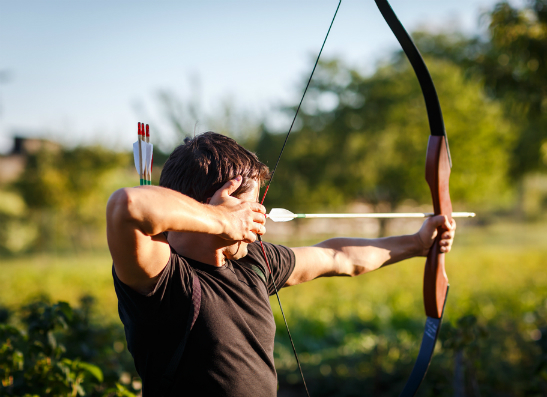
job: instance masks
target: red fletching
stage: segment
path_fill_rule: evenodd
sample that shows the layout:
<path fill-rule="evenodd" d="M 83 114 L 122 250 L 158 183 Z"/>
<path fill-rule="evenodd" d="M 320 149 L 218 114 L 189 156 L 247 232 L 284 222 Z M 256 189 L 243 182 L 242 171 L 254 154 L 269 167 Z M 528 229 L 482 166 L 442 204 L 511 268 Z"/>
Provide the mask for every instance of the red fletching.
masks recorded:
<path fill-rule="evenodd" d="M 149 137 L 150 136 L 149 131 L 149 126 L 150 125 L 146 124 L 146 137 Z"/>

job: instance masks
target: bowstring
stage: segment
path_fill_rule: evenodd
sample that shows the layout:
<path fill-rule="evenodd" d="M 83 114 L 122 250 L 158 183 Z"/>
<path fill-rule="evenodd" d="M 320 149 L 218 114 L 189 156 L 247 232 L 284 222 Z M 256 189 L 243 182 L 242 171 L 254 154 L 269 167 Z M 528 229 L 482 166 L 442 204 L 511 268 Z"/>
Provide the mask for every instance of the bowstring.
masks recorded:
<path fill-rule="evenodd" d="M 270 178 L 265 190 L 261 203 L 263 205 L 265 199 L 274 176 L 279 164 L 281 157 L 283 153 L 296 120 L 305 96 L 310 85 L 312 78 L 317 66 L 320 59 L 321 54 L 323 50 L 332 27 L 337 14 L 341 4 L 342 0 L 339 0 L 339 2 L 333 17 L 326 35 L 320 50 L 309 78 L 300 101 L 285 139 L 273 170 L 271 174 L 270 173 Z"/>
<path fill-rule="evenodd" d="M 311 73 L 306 85 L 302 96 L 283 144 L 275 165 L 272 172 L 260 204 L 263 205 L 265 199 L 272 182 L 281 158 L 296 120 L 305 96 L 310 85 L 313 76 L 318 64 L 319 60 L 336 17 L 341 4 L 342 0 L 339 0 L 339 2 L 324 39 Z M 262 252 L 272 280 L 276 296 L 289 338 L 302 380 L 308 397 L 310 397 L 309 391 L 305 379 L 299 359 L 296 350 L 282 306 L 277 287 L 266 253 L 261 236 L 257 235 L 261 246 Z"/>

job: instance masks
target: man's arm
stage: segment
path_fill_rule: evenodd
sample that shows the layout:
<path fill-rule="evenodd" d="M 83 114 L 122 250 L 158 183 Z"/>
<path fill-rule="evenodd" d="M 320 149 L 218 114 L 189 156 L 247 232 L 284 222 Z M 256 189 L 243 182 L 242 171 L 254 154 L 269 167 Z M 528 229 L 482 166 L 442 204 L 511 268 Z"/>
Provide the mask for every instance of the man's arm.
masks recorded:
<path fill-rule="evenodd" d="M 437 228 L 442 227 L 445 231 L 443 232 L 440 247 L 442 252 L 449 252 L 453 241 L 456 225 L 448 223 L 447 218 L 442 215 L 428 218 L 416 234 L 374 239 L 346 238 L 335 238 L 324 241 L 312 247 L 305 247 L 293 248 L 296 259 L 295 268 L 285 286 L 296 285 L 320 277 L 343 276 L 357 276 L 377 269 L 383 266 L 391 264 L 416 256 L 426 256 L 437 234 Z"/>
<path fill-rule="evenodd" d="M 240 200 L 230 196 L 241 185 L 241 176 L 224 185 L 212 198 L 217 205 L 202 204 L 187 196 L 172 190 L 155 186 L 147 186 L 120 189 L 113 193 L 107 204 L 107 239 L 117 275 L 125 284 L 142 293 L 147 293 L 155 284 L 157 277 L 169 260 L 170 248 L 162 233 L 166 231 L 203 233 L 217 235 L 228 240 L 252 242 L 256 239 L 255 233 L 264 234 L 264 216 L 265 210 L 259 203 Z"/>

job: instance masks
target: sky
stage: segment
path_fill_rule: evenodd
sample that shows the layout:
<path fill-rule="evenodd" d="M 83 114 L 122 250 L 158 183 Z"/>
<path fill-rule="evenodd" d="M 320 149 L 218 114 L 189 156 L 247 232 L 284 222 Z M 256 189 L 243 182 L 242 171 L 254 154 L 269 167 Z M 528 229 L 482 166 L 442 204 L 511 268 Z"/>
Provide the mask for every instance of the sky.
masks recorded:
<path fill-rule="evenodd" d="M 167 91 L 181 100 L 200 104 L 204 114 L 216 114 L 226 102 L 257 117 L 267 117 L 280 104 L 293 105 L 300 99 L 299 84 L 310 72 L 337 5 L 338 0 L 202 0 L 198 1 L 136 0 L 0 0 L 0 153 L 9 152 L 13 135 L 54 139 L 69 145 L 96 143 L 118 149 L 128 148 L 135 139 L 136 122 L 141 121 L 151 124 L 151 129 L 165 122 L 157 93 Z M 375 63 L 400 47 L 372 0 L 343 0 L 321 58 L 338 57 L 365 71 L 373 71 Z M 435 31 L 450 29 L 472 34 L 484 31 L 485 25 L 479 25 L 479 15 L 493 7 L 495 0 L 461 0 L 457 1 L 421 0 L 391 0 L 391 5 L 407 30 L 425 28 Z M 189 116 L 183 121 L 201 130 L 207 126 Z"/>

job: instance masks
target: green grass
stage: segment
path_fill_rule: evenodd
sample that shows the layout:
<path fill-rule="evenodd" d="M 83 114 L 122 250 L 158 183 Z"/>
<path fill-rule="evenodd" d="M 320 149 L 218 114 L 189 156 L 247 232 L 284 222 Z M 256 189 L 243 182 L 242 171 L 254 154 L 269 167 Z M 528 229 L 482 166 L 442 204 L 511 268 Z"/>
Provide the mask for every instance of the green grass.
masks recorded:
<path fill-rule="evenodd" d="M 547 256 L 547 225 L 497 224 L 480 228 L 460 228 L 453 250 L 446 257 L 446 269 L 451 287 L 447 304 L 446 319 L 454 319 L 466 313 L 473 312 L 490 319 L 498 310 L 532 310 L 547 297 L 547 272 L 544 267 Z M 423 313 L 422 292 L 424 258 L 415 258 L 376 271 L 360 277 L 349 279 L 344 278 L 322 279 L 293 288 L 282 290 L 282 299 L 287 302 L 287 313 L 295 311 L 299 314 L 326 311 L 340 317 L 355 315 L 367 319 L 377 315 L 375 309 L 388 307 L 394 313 Z"/>
<path fill-rule="evenodd" d="M 12 259 L 2 259 L 0 267 L 0 304 L 14 309 L 40 295 L 46 295 L 53 301 L 62 300 L 76 306 L 83 295 L 92 295 L 97 300 L 96 311 L 98 318 L 109 321 L 117 319 L 117 300 L 114 290 L 111 272 L 112 261 L 108 252 L 100 252 L 60 256 L 53 254 L 41 254 Z"/>
<path fill-rule="evenodd" d="M 446 257 L 447 271 L 451 286 L 446 315 L 446 319 L 454 319 L 465 313 L 474 312 L 488 319 L 501 310 L 513 310 L 526 311 L 541 303 L 547 295 L 547 273 L 544 260 L 547 256 L 547 225 L 507 224 L 498 224 L 480 228 L 461 227 L 453 251 Z M 282 290 L 281 297 L 288 316 L 333 316 L 341 318 L 355 316 L 367 320 L 379 315 L 390 316 L 400 313 L 422 315 L 422 276 L 425 258 L 415 258 L 357 278 L 320 279 L 294 288 Z M 101 252 L 67 255 L 42 254 L 18 258 L 2 259 L 0 266 L 0 304 L 10 307 L 16 307 L 41 294 L 47 295 L 53 300 L 63 300 L 76 305 L 82 295 L 91 294 L 96 298 L 99 318 L 117 321 L 117 303 L 111 275 L 111 258 L 106 250 Z M 303 242 L 293 242 L 297 246 Z M 272 302 L 274 310 L 277 303 Z"/>
<path fill-rule="evenodd" d="M 446 256 L 446 268 L 451 286 L 439 345 L 420 395 L 450 395 L 453 378 L 453 353 L 457 347 L 450 347 L 450 343 L 463 343 L 469 373 L 474 373 L 484 395 L 501 396 L 543 395 L 535 392 L 545 386 L 541 381 L 547 372 L 538 372 L 547 364 L 540 346 L 547 328 L 547 273 L 544 260 L 547 256 L 547 224 L 493 224 L 486 227 L 467 227 L 462 223 L 452 252 Z M 417 353 L 425 319 L 422 298 L 422 281 L 425 258 L 416 258 L 355 278 L 339 278 L 321 279 L 292 288 L 282 289 L 280 296 L 313 396 L 398 395 L 411 369 Z M 15 309 L 39 295 L 48 295 L 52 301 L 62 300 L 77 306 L 82 295 L 93 295 L 97 301 L 95 316 L 99 323 L 120 325 L 111 273 L 111 258 L 105 251 L 72 255 L 43 254 L 0 260 L 0 305 Z M 273 297 L 271 301 L 277 325 L 275 356 L 281 390 L 298 389 L 298 378 L 292 353 L 276 301 Z M 462 317 L 478 319 L 478 327 L 457 322 Z M 296 246 L 312 244 L 317 241 L 277 241 Z M 477 333 L 481 326 L 487 334 Z M 467 333 L 473 337 L 460 338 Z"/>
<path fill-rule="evenodd" d="M 473 247 L 454 248 L 447 262 L 447 271 L 451 287 L 447 303 L 446 320 L 455 319 L 464 314 L 471 312 L 479 314 L 488 319 L 500 310 L 532 310 L 547 297 L 547 273 L 545 269 L 545 259 L 547 255 L 547 249 L 533 251 L 506 247 L 477 249 Z M 324 279 L 293 288 L 282 290 L 281 297 L 286 304 L 286 312 L 310 313 L 326 311 L 339 317 L 360 316 L 364 321 L 378 315 L 377 309 L 387 306 L 393 313 L 410 313 L 423 314 L 422 296 L 423 270 L 425 259 L 416 258 L 377 271 L 361 277 L 350 279 Z"/>
<path fill-rule="evenodd" d="M 479 228 L 461 227 L 453 250 L 446 258 L 446 269 L 451 286 L 445 311 L 444 324 L 427 380 L 422 387 L 419 395 L 453 396 L 454 352 L 459 349 L 464 350 L 466 379 L 469 383 L 474 375 L 483 395 L 502 396 L 519 396 L 532 395 L 545 386 L 540 379 L 547 374 L 541 370 L 547 362 L 541 358 L 547 308 L 547 273 L 544 269 L 547 255 L 547 225 L 498 224 Z M 322 279 L 299 286 L 282 290 L 280 294 L 295 343 L 314 395 L 327 396 L 380 395 L 395 396 L 400 392 L 416 358 L 424 330 L 425 317 L 422 294 L 424 258 L 415 258 L 356 278 L 340 278 Z M 278 330 L 276 341 L 276 366 L 283 389 L 298 384 L 297 370 L 277 303 L 271 299 Z M 475 317 L 478 325 L 472 324 Z"/>

